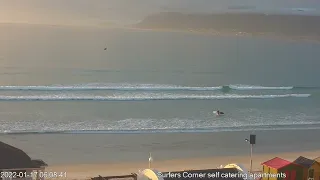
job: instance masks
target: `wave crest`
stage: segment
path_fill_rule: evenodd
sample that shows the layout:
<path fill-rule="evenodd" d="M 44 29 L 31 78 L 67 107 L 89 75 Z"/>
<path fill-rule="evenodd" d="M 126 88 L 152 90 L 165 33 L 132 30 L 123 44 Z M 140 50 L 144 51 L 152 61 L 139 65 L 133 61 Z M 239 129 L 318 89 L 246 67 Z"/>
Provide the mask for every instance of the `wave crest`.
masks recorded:
<path fill-rule="evenodd" d="M 23 86 L 0 86 L 0 90 L 4 90 L 27 91 L 79 91 L 102 90 L 106 90 L 129 91 L 209 91 L 224 90 L 222 91 L 229 90 L 290 90 L 296 88 L 292 86 L 278 86 L 280 87 L 274 86 L 275 87 L 269 86 L 243 85 L 239 84 L 232 85 L 218 86 L 190 86 L 172 85 L 150 84 L 142 84 L 120 83 L 87 83 L 89 84 L 67 85 L 45 85 Z"/>
<path fill-rule="evenodd" d="M 288 97 L 305 98 L 311 96 L 311 94 L 294 94 L 272 95 L 240 95 L 236 94 L 220 95 L 195 95 L 173 94 L 153 95 L 143 94 L 138 95 L 121 95 L 101 96 L 87 95 L 83 96 L 77 95 L 79 96 L 73 95 L 43 95 L 35 96 L 37 95 L 26 96 L 28 95 L 20 96 L 0 96 L 0 101 L 78 101 L 118 101 L 137 101 L 158 100 L 206 100 L 239 99 L 256 99 L 279 98 L 290 98 Z"/>
<path fill-rule="evenodd" d="M 210 87 L 200 87 L 188 86 L 168 85 L 146 84 L 115 84 L 109 83 L 111 84 L 96 84 L 74 85 L 69 85 L 65 86 L 61 85 L 51 86 L 53 85 L 45 86 L 0 86 L 0 90 L 19 90 L 40 91 L 78 91 L 99 90 L 108 90 L 129 91 L 138 91 L 136 90 L 145 91 L 173 91 L 177 90 L 194 91 L 211 91 L 218 90 L 222 89 L 222 86 Z"/>
<path fill-rule="evenodd" d="M 246 85 L 229 85 L 230 88 L 236 90 L 290 90 L 294 88 L 293 86 L 286 86 L 274 87 L 262 86 Z"/>

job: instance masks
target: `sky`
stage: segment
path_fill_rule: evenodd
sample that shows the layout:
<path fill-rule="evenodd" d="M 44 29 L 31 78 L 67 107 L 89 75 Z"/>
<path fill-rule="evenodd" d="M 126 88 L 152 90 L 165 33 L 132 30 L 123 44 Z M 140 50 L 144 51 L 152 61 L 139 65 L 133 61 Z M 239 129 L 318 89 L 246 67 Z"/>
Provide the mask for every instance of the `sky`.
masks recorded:
<path fill-rule="evenodd" d="M 99 24 L 108 22 L 110 23 L 127 24 L 136 22 L 141 20 L 148 15 L 153 13 L 169 11 L 182 12 L 211 12 L 225 10 L 230 6 L 248 6 L 255 7 L 260 10 L 265 9 L 274 10 L 288 8 L 299 8 L 320 9 L 320 1 L 316 0 L 0 0 L 0 22 L 15 22 L 42 24 L 76 24 L 87 25 Z"/>
<path fill-rule="evenodd" d="M 142 17 L 153 12 L 157 12 L 157 10 L 152 8 L 155 6 L 161 7 L 161 3 L 150 3 L 152 1 L 146 0 L 0 0 L 0 22 L 21 22 L 36 23 L 59 24 L 78 24 L 97 23 L 105 21 L 120 21 L 124 22 L 141 20 Z"/>

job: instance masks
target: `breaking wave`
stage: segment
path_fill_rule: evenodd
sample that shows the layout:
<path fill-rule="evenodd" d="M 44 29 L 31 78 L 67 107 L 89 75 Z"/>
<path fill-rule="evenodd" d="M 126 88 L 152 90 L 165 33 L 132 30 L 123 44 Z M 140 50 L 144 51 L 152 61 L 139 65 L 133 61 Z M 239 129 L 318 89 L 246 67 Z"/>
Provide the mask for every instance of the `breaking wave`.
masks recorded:
<path fill-rule="evenodd" d="M 194 94 L 196 95 L 180 94 L 154 94 L 120 95 L 99 96 L 95 95 L 72 95 L 63 94 L 59 95 L 32 95 L 12 96 L 8 96 L 0 95 L 0 101 L 136 101 L 159 100 L 212 100 L 235 99 L 256 99 L 279 98 L 288 98 L 292 97 L 297 98 L 306 98 L 312 95 L 310 94 L 293 94 L 271 95 L 240 95 L 236 94 L 218 95 L 200 95 Z"/>
<path fill-rule="evenodd" d="M 13 134 L 17 135 L 34 134 L 132 134 L 155 133 L 190 133 L 213 132 L 218 132 L 241 131 L 252 131 L 252 129 L 261 131 L 274 130 L 296 130 L 303 129 L 301 130 L 308 129 L 310 130 L 315 129 L 320 129 L 319 123 L 311 123 L 312 124 L 283 125 L 251 125 L 232 127 L 221 127 L 199 128 L 173 128 L 151 129 L 121 129 L 102 129 L 92 130 L 88 129 L 78 130 L 38 130 L 40 131 L 34 130 L 12 130 L 4 131 L 0 132 L 0 134 Z"/>
<path fill-rule="evenodd" d="M 129 91 L 213 91 L 220 90 L 224 91 L 229 90 L 289 90 L 296 89 L 311 88 L 309 87 L 304 87 L 282 86 L 267 86 L 245 85 L 235 85 L 213 86 L 203 86 L 205 87 L 197 86 L 188 86 L 172 85 L 150 84 L 137 84 L 115 83 L 106 83 L 108 84 L 100 83 L 88 83 L 90 84 L 67 85 L 52 85 L 18 86 L 0 86 L 0 90 L 6 91 L 10 90 L 21 91 L 81 91 L 102 90 L 106 90 Z"/>
<path fill-rule="evenodd" d="M 283 86 L 277 87 L 263 86 L 259 86 L 243 85 L 231 85 L 227 86 L 231 89 L 238 90 L 290 90 L 294 88 L 295 87 L 289 86 Z"/>

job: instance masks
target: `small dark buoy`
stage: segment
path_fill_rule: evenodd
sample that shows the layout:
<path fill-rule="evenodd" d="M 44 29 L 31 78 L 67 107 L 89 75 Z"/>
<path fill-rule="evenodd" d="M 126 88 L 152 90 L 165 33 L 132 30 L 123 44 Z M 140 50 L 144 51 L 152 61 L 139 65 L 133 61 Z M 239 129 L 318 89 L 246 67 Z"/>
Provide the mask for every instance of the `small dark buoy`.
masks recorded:
<path fill-rule="evenodd" d="M 107 48 L 104 48 L 104 50 L 107 50 Z"/>

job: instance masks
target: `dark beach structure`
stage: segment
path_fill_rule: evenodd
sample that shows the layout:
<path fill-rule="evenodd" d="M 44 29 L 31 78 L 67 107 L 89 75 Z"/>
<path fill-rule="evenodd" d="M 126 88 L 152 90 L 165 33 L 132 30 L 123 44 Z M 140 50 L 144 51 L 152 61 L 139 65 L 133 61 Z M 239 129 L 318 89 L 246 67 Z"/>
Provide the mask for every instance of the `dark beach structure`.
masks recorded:
<path fill-rule="evenodd" d="M 20 179 L 23 180 L 23 179 L 27 180 L 31 179 L 36 178 L 36 180 L 41 180 L 40 176 L 36 177 L 31 177 L 31 176 L 26 178 L 26 174 L 32 174 L 30 173 L 35 171 L 38 173 L 33 173 L 38 175 L 41 173 L 39 172 L 44 172 L 46 167 L 48 166 L 44 161 L 40 160 L 34 160 L 29 157 L 25 152 L 17 148 L 7 144 L 0 141 L 0 171 L 3 174 L 7 172 L 7 174 L 12 174 L 9 176 L 14 176 L 16 177 L 11 177 L 7 176 L 4 178 L 2 176 L 2 180 Z"/>
<path fill-rule="evenodd" d="M 294 161 L 294 163 L 301 165 L 303 168 L 303 180 L 310 180 L 308 179 L 320 180 L 320 163 L 315 160 L 309 159 L 305 157 L 301 156 Z"/>
<path fill-rule="evenodd" d="M 91 180 L 137 180 L 137 174 L 133 173 L 129 175 L 113 176 L 104 176 L 106 177 L 99 176 L 91 178 Z"/>

